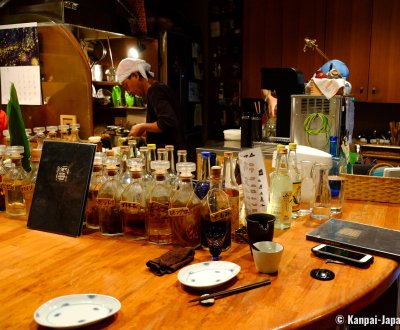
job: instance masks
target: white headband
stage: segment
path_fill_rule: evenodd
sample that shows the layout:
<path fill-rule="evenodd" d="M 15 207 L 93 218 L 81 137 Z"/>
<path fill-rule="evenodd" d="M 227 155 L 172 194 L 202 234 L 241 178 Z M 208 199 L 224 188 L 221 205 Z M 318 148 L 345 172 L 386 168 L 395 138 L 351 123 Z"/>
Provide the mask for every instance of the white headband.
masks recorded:
<path fill-rule="evenodd" d="M 141 59 L 126 58 L 122 60 L 121 60 L 116 71 L 117 78 L 119 82 L 120 83 L 121 83 L 126 79 L 134 72 L 138 72 L 147 80 L 148 78 L 146 73 L 147 73 L 151 76 L 154 77 L 154 73 L 150 71 L 151 67 L 147 62 Z"/>

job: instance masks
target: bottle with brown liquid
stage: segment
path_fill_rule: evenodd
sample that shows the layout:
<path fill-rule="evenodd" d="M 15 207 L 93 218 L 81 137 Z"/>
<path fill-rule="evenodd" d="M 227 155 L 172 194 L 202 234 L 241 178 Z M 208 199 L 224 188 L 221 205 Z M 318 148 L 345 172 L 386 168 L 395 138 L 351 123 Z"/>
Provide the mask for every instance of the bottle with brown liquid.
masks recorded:
<path fill-rule="evenodd" d="M 118 157 L 108 157 L 106 160 L 106 166 L 107 180 L 100 187 L 96 201 L 99 209 L 99 226 L 101 234 L 108 236 L 115 236 L 123 234 L 123 228 L 120 213 L 119 204 L 122 192 L 122 187 L 118 179 Z"/>
<path fill-rule="evenodd" d="M 171 220 L 168 212 L 171 190 L 170 186 L 166 182 L 166 176 L 169 165 L 169 161 L 151 161 L 151 167 L 154 171 L 155 181 L 154 186 L 151 191 L 146 206 L 146 225 L 148 236 L 149 243 L 160 244 L 171 244 L 172 242 Z"/>
<path fill-rule="evenodd" d="M 2 183 L 4 175 L 6 174 L 8 170 L 7 169 L 4 165 L 4 162 L 3 162 L 6 151 L 6 145 L 0 145 L 0 212 L 4 212 L 5 210 L 5 193 L 4 191 L 1 183 Z"/>
<path fill-rule="evenodd" d="M 32 203 L 33 195 L 39 166 L 42 150 L 40 149 L 32 149 L 31 156 L 31 170 L 23 182 L 21 189 L 25 201 L 26 211 L 26 216 L 29 217 L 29 215 Z"/>
<path fill-rule="evenodd" d="M 120 209 L 123 225 L 124 236 L 134 240 L 147 239 L 147 234 L 145 224 L 145 216 L 146 206 L 145 189 L 141 179 L 143 166 L 141 158 L 130 158 L 127 163 L 131 177 L 131 182 L 122 192 L 120 204 Z"/>
<path fill-rule="evenodd" d="M 200 246 L 201 240 L 201 228 L 200 224 L 201 208 L 201 201 L 194 192 L 192 181 L 192 174 L 196 169 L 196 164 L 191 162 L 182 162 L 177 164 L 177 168 L 180 178 L 178 187 L 174 192 L 171 198 L 170 207 L 168 211 L 172 225 L 172 243 L 179 246 L 196 248 Z"/>

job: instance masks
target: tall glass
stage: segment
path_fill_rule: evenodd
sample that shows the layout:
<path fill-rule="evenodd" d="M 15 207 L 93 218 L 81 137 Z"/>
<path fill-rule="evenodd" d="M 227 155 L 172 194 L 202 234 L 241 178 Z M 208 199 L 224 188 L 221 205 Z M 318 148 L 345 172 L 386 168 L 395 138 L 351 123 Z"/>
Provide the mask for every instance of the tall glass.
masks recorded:
<path fill-rule="evenodd" d="M 315 186 L 312 174 L 313 172 L 314 162 L 305 160 L 301 162 L 301 176 L 302 180 L 301 191 L 300 208 L 299 213 L 301 216 L 310 214 L 311 208 L 314 202 L 315 198 Z"/>
<path fill-rule="evenodd" d="M 329 172 L 329 168 L 326 164 L 318 163 L 315 165 L 314 176 L 315 188 L 316 186 L 315 200 L 312 206 L 311 211 L 311 218 L 318 220 L 323 221 L 330 219 L 331 215 L 331 194 L 328 177 Z"/>

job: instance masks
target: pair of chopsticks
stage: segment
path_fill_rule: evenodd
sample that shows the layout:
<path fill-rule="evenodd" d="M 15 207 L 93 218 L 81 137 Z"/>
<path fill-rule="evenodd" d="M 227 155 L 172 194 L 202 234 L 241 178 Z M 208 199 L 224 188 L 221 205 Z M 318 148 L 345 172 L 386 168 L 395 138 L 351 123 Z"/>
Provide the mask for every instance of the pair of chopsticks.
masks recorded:
<path fill-rule="evenodd" d="M 256 113 L 259 114 L 261 113 L 260 101 L 256 102 L 254 102 L 254 105 Z"/>
<path fill-rule="evenodd" d="M 222 291 L 192 299 L 188 302 L 194 302 L 201 301 L 213 298 L 219 298 L 230 295 L 246 291 L 263 286 L 269 285 L 272 282 L 269 280 L 265 280 L 257 282 L 251 284 L 238 287 L 233 289 Z"/>

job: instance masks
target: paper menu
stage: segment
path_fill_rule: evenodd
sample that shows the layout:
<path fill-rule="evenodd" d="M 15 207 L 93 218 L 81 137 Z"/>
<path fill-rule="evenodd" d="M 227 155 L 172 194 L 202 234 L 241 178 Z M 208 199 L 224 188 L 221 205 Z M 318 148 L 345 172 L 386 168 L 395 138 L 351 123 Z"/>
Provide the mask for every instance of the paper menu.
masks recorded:
<path fill-rule="evenodd" d="M 269 192 L 269 188 L 263 155 L 260 148 L 255 148 L 242 151 L 239 154 L 239 162 L 242 184 L 246 214 L 259 213 L 266 213 L 268 204 Z"/>
<path fill-rule="evenodd" d="M 37 23 L 21 23 L 23 24 L 0 25 L 0 41 L 1 45 L 0 54 L 1 101 L 3 105 L 9 102 L 11 83 L 14 83 L 17 92 L 19 103 L 29 105 L 42 105 L 40 69 L 39 62 L 39 43 L 38 38 Z"/>

